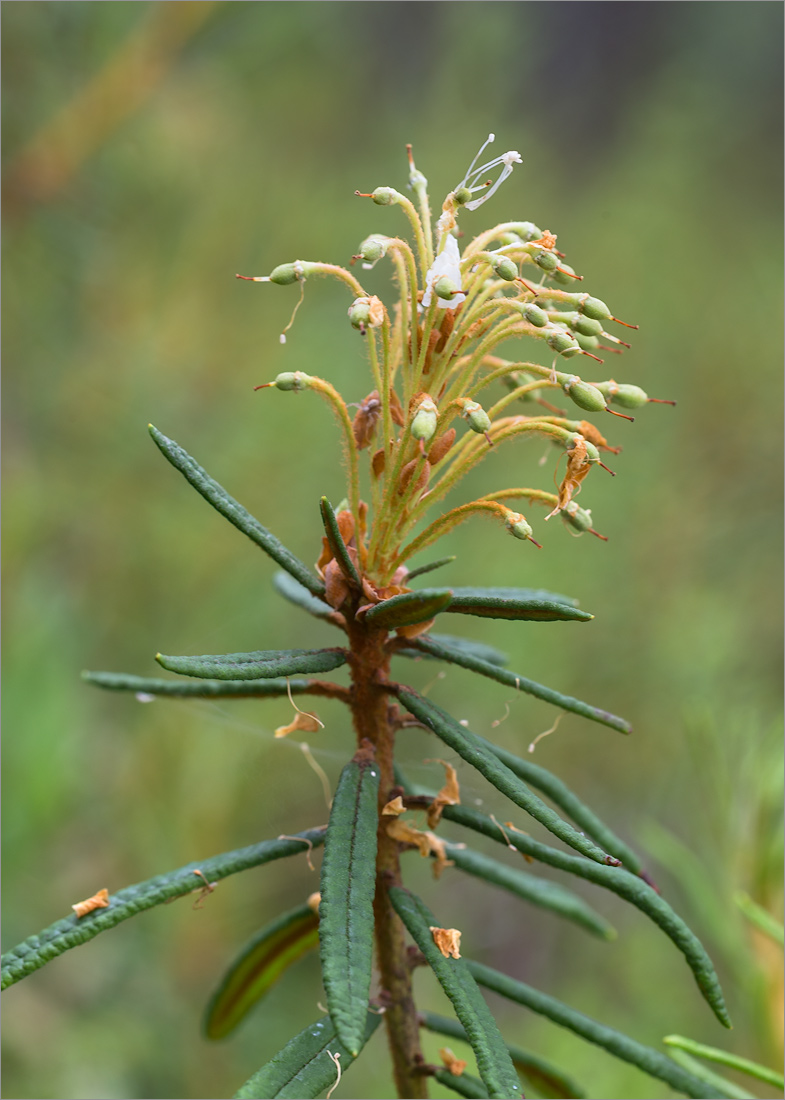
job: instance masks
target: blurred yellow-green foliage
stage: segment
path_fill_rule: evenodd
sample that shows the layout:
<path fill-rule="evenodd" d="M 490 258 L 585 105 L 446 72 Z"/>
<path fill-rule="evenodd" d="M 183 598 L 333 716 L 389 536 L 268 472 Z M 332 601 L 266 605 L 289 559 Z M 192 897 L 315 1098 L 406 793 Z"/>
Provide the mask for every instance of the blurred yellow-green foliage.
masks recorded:
<path fill-rule="evenodd" d="M 731 903 L 739 888 L 780 917 L 780 801 L 781 5 L 767 2 L 647 3 L 104 3 L 75 1 L 3 4 L 4 239 L 5 947 L 69 912 L 70 904 L 105 885 L 113 890 L 194 859 L 326 820 L 320 784 L 298 749 L 271 736 L 291 714 L 287 703 L 140 703 L 88 689 L 78 678 L 83 667 L 156 674 L 152 655 L 321 644 L 331 636 L 274 595 L 271 563 L 211 511 L 166 463 L 146 435 L 148 420 L 179 441 L 307 562 L 319 552 L 318 495 L 342 496 L 336 427 L 315 398 L 252 388 L 288 368 L 325 375 L 353 402 L 371 390 L 361 337 L 346 323 L 347 294 L 336 283 L 312 282 L 286 347 L 278 342 L 297 290 L 234 281 L 296 257 L 346 262 L 368 232 L 404 232 L 401 212 L 354 199 L 353 190 L 406 183 L 405 141 L 411 141 L 436 203 L 457 182 L 489 129 L 524 161 L 493 201 L 461 222 L 467 233 L 511 217 L 552 229 L 589 290 L 639 327 L 630 352 L 598 369 L 679 404 L 644 408 L 635 422 L 600 425 L 623 448 L 614 480 L 596 471 L 580 498 L 610 541 L 572 540 L 562 525 L 535 517 L 541 553 L 478 521 L 451 535 L 449 583 L 532 584 L 570 593 L 597 616 L 589 626 L 462 620 L 447 627 L 506 649 L 515 670 L 631 718 L 630 739 L 568 715 L 536 753 L 641 850 L 669 897 L 708 945 L 724 982 L 736 1028 L 722 1035 L 668 939 L 613 897 L 590 896 L 622 933 L 610 946 L 452 873 L 434 888 L 413 856 L 410 873 L 445 922 L 460 923 L 472 952 L 652 1045 L 673 1031 L 776 1065 L 781 1051 L 779 967 Z M 5 1097 L 227 1097 L 293 1033 L 316 1017 L 320 991 L 316 958 L 299 964 L 234 1038 L 212 1047 L 199 1035 L 200 1013 L 225 964 L 259 926 L 317 886 L 301 859 L 231 878 L 195 913 L 187 900 L 140 917 L 54 962 L 5 994 Z M 662 1096 L 658 1083 L 536 1017 L 493 1000 L 507 1038 L 569 1067 L 594 1096 Z M 504 691 L 455 668 L 431 692 L 484 735 L 505 710 Z M 490 457 L 460 494 L 527 481 L 549 488 L 553 469 L 525 444 Z M 392 1096 L 381 1030 L 337 1095 Z M 334 782 L 353 737 L 339 706 L 327 702 L 313 750 Z M 554 719 L 545 705 L 520 697 L 494 735 L 521 750 Z M 415 778 L 435 745 L 412 732 L 400 744 Z M 444 1012 L 442 996 L 418 973 L 423 1004 Z M 462 770 L 465 797 L 487 797 L 487 788 Z M 367 280 L 381 294 L 389 271 L 382 262 Z M 436 666 L 406 668 L 423 685 Z"/>

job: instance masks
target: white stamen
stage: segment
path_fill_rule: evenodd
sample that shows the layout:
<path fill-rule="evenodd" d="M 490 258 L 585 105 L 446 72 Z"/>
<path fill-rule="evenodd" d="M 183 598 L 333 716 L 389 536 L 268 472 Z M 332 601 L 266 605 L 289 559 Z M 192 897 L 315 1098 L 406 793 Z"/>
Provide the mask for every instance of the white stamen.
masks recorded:
<path fill-rule="evenodd" d="M 455 190 L 465 188 L 471 192 L 484 191 L 483 195 L 479 198 L 465 204 L 466 209 L 475 210 L 492 196 L 504 180 L 511 174 L 514 164 L 523 162 L 518 151 L 511 150 L 489 161 L 477 168 L 476 164 L 486 147 L 495 140 L 495 134 L 489 134 L 488 138 L 474 158 L 464 178 Z M 504 167 L 495 183 L 489 187 L 489 181 L 478 182 L 485 175 L 500 165 Z"/>
<path fill-rule="evenodd" d="M 456 238 L 450 234 L 446 238 L 444 246 L 427 273 L 425 278 L 426 288 L 422 301 L 422 307 L 427 308 L 431 303 L 434 285 L 440 278 L 445 277 L 449 279 L 458 287 L 462 286 L 460 266 L 460 252 Z M 437 304 L 439 308 L 453 308 L 465 300 L 465 294 L 457 294 L 450 300 L 437 297 Z"/>

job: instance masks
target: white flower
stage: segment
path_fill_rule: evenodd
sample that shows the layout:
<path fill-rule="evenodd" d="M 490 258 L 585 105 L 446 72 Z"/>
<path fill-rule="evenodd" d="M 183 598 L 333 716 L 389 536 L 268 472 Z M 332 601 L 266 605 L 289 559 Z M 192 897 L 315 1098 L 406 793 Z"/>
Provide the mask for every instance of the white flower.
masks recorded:
<path fill-rule="evenodd" d="M 478 191 L 485 191 L 481 197 L 464 204 L 466 209 L 475 210 L 492 196 L 508 176 L 512 173 L 513 167 L 516 163 L 522 163 L 522 158 L 517 151 L 509 151 L 475 169 L 476 163 L 488 145 L 495 140 L 495 136 L 492 132 L 474 158 L 463 180 L 455 189 L 456 192 L 465 187 L 471 194 Z M 499 176 L 489 189 L 489 181 L 477 182 L 481 177 L 501 164 L 503 168 Z"/>
<path fill-rule="evenodd" d="M 442 250 L 427 273 L 425 281 L 426 288 L 422 300 L 422 306 L 426 308 L 431 304 L 433 286 L 440 278 L 445 277 L 451 280 L 457 287 L 461 287 L 460 254 L 457 241 L 452 235 L 448 235 L 446 239 Z M 465 294 L 457 294 L 451 299 L 437 298 L 437 304 L 439 308 L 453 308 L 465 300 Z"/>

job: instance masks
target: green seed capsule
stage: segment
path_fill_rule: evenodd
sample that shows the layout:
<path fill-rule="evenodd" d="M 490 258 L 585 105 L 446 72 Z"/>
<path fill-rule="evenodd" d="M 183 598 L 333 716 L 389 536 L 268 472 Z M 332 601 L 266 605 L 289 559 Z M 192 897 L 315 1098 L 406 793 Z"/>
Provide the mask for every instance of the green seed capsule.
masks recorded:
<path fill-rule="evenodd" d="M 472 193 L 470 189 L 464 186 L 459 188 L 453 193 L 455 201 L 461 206 L 470 200 Z"/>
<path fill-rule="evenodd" d="M 525 242 L 533 240 L 538 240 L 542 238 L 543 234 L 541 230 L 531 222 L 523 221 L 525 222 L 512 223 L 509 228 L 515 233 Z"/>
<path fill-rule="evenodd" d="M 411 427 L 411 434 L 416 439 L 428 442 L 435 434 L 438 418 L 438 409 L 431 397 L 426 395 L 421 402 L 413 419 Z"/>
<path fill-rule="evenodd" d="M 379 205 L 389 205 L 394 203 L 398 196 L 398 192 L 394 189 L 390 187 L 377 187 L 371 194 L 373 201 Z"/>
<path fill-rule="evenodd" d="M 580 351 L 580 347 L 570 333 L 563 329 L 554 326 L 553 330 L 546 338 L 547 345 L 558 353 L 563 354 L 570 352 L 574 354 Z"/>
<path fill-rule="evenodd" d="M 299 391 L 309 387 L 313 378 L 303 372 L 284 372 L 278 375 L 272 384 L 277 388 L 284 391 Z"/>
<path fill-rule="evenodd" d="M 526 305 L 523 315 L 528 322 L 538 327 L 543 327 L 549 323 L 549 318 L 545 311 L 536 305 L 530 303 Z"/>
<path fill-rule="evenodd" d="M 586 336 L 582 335 L 577 331 L 574 338 L 582 350 L 591 352 L 595 352 L 600 346 L 599 339 L 594 336 Z"/>
<path fill-rule="evenodd" d="M 599 337 L 602 332 L 602 326 L 600 322 L 591 318 L 578 314 L 576 322 L 571 327 L 579 334 L 586 337 Z"/>
<path fill-rule="evenodd" d="M 519 273 L 518 268 L 514 261 L 508 257 L 500 256 L 491 261 L 491 265 L 496 275 L 500 278 L 507 281 L 513 281 L 519 277 Z"/>
<path fill-rule="evenodd" d="M 559 265 L 560 270 L 554 270 L 549 276 L 553 282 L 559 285 L 566 286 L 574 285 L 575 279 L 575 270 L 569 265 L 563 263 Z"/>
<path fill-rule="evenodd" d="M 574 376 L 565 381 L 562 388 L 575 404 L 581 408 L 591 412 L 605 411 L 606 407 L 606 399 L 598 388 Z"/>
<path fill-rule="evenodd" d="M 270 274 L 269 280 L 279 285 L 289 285 L 295 283 L 302 276 L 299 269 L 299 266 L 294 263 L 288 263 L 277 266 Z"/>
<path fill-rule="evenodd" d="M 389 242 L 390 238 L 379 234 L 372 234 L 363 241 L 360 246 L 359 255 L 365 262 L 371 263 L 375 263 L 385 255 Z"/>
<path fill-rule="evenodd" d="M 546 272 L 554 272 L 559 265 L 559 259 L 552 251 L 538 251 L 531 256 L 535 264 Z"/>
<path fill-rule="evenodd" d="M 490 430 L 491 426 L 491 421 L 486 412 L 479 403 L 472 401 L 466 401 L 463 406 L 462 415 L 467 421 L 471 429 L 479 434 L 484 434 Z"/>
<path fill-rule="evenodd" d="M 507 528 L 514 537 L 523 540 L 532 540 L 533 530 L 521 513 L 510 512 L 506 520 L 506 524 Z"/>
<path fill-rule="evenodd" d="M 462 293 L 461 287 L 447 276 L 441 276 L 433 285 L 433 289 L 437 297 L 441 299 L 450 300 L 458 294 Z"/>
<path fill-rule="evenodd" d="M 639 387 L 633 385 L 619 384 L 612 380 L 596 383 L 596 388 L 600 390 L 609 402 L 627 408 L 638 408 L 645 404 L 649 401 L 648 395 Z"/>
<path fill-rule="evenodd" d="M 591 511 L 580 507 L 576 501 L 572 500 L 562 509 L 560 514 L 565 522 L 576 530 L 582 533 L 592 529 L 592 520 Z"/>
<path fill-rule="evenodd" d="M 368 298 L 359 298 L 349 307 L 348 314 L 351 325 L 362 332 L 369 326 L 370 320 L 370 304 Z"/>
<path fill-rule="evenodd" d="M 588 296 L 580 304 L 578 308 L 585 316 L 591 319 L 602 321 L 612 319 L 610 311 L 605 303 L 598 299 Z"/>

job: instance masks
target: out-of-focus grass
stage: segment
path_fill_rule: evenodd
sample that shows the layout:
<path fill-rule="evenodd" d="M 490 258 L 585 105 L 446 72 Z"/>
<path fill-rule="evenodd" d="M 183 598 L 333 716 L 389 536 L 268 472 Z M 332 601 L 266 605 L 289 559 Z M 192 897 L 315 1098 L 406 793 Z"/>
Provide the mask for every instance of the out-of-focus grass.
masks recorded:
<path fill-rule="evenodd" d="M 235 271 L 258 275 L 293 257 L 346 261 L 368 231 L 403 232 L 399 213 L 353 199 L 353 191 L 406 183 L 403 143 L 411 140 L 436 202 L 456 182 L 488 129 L 525 160 L 492 203 L 463 221 L 466 233 L 507 218 L 528 218 L 554 231 L 588 288 L 641 328 L 626 356 L 599 369 L 680 404 L 642 409 L 634 424 L 602 425 L 623 448 L 615 479 L 593 472 L 580 498 L 610 542 L 577 541 L 538 515 L 539 553 L 480 523 L 462 528 L 443 549 L 459 555 L 445 582 L 529 583 L 572 593 L 597 617 L 587 626 L 460 622 L 466 633 L 509 651 L 514 669 L 628 716 L 636 728 L 629 740 L 568 716 L 536 752 L 628 837 L 650 851 L 658 877 L 717 958 L 736 1022 L 733 1036 L 720 1036 L 668 941 L 610 899 L 592 898 L 623 932 L 615 945 L 599 944 L 451 875 L 434 890 L 414 859 L 410 870 L 438 914 L 460 913 L 465 945 L 650 1044 L 674 1030 L 774 1064 L 782 1037 L 766 975 L 770 962 L 731 904 L 739 887 L 781 913 L 777 852 L 778 748 L 770 736 L 780 707 L 781 223 L 779 5 L 765 4 L 218 4 L 177 18 L 187 4 L 76 3 L 4 5 L 5 263 L 4 331 L 5 395 L 5 930 L 8 947 L 104 884 L 114 889 L 192 859 L 326 819 L 319 782 L 296 747 L 273 741 L 271 729 L 289 718 L 288 704 L 139 703 L 92 692 L 78 680 L 83 666 L 154 673 L 153 652 L 213 652 L 327 642 L 330 628 L 300 619 L 271 592 L 272 565 L 217 518 L 161 459 L 145 434 L 148 420 L 174 437 L 307 561 L 318 554 L 318 495 L 343 495 L 335 425 L 311 396 L 251 390 L 283 368 L 324 373 L 354 402 L 371 390 L 361 339 L 346 323 L 342 289 L 312 281 L 286 348 L 277 343 L 297 291 L 235 283 Z M 140 918 L 51 965 L 6 994 L 5 1096 L 225 1096 L 319 1011 L 316 962 L 301 963 L 233 1040 L 211 1047 L 198 1034 L 203 1003 L 235 949 L 265 921 L 315 888 L 301 859 L 225 882 L 198 913 L 186 901 Z M 595 1096 L 657 1096 L 657 1084 L 521 1011 L 498 1005 L 509 1039 L 569 1066 Z M 432 692 L 484 734 L 504 711 L 504 693 L 455 669 Z M 494 454 L 464 492 L 553 477 L 536 446 Z M 522 749 L 554 719 L 543 704 L 518 698 L 494 736 Z M 338 706 L 318 706 L 327 728 L 313 748 L 333 781 L 350 750 L 352 734 Z M 382 1037 L 347 1077 L 343 1096 L 389 1095 Z M 414 733 L 402 745 L 413 769 L 434 747 Z M 56 134 L 68 171 L 42 186 Z M 488 798 L 488 791 L 462 770 L 466 797 Z M 418 973 L 425 1000 L 443 1011 L 439 993 Z M 129 66 L 123 95 L 107 99 L 123 65 Z M 388 274 L 381 264 L 366 281 L 381 292 Z M 680 873 L 692 857 L 707 885 Z M 408 665 L 418 684 L 436 671 Z"/>

